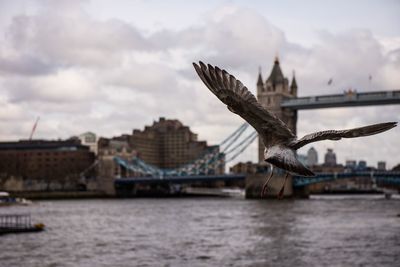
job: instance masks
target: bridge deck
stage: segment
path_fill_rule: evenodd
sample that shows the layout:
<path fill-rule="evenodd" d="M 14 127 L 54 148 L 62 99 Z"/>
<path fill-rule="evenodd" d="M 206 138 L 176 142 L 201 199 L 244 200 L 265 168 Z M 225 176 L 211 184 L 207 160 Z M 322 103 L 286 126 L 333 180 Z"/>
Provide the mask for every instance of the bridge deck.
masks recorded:
<path fill-rule="evenodd" d="M 296 110 L 307 109 L 329 108 L 340 107 L 351 107 L 360 106 L 379 105 L 400 104 L 400 90 L 395 91 L 381 91 L 358 93 L 355 91 L 346 91 L 344 94 L 328 95 L 319 96 L 301 97 L 293 99 L 288 99 L 281 103 L 281 107 L 288 108 Z"/>
<path fill-rule="evenodd" d="M 211 175 L 203 176 L 205 175 L 187 176 L 173 176 L 161 178 L 147 177 L 132 177 L 115 179 L 114 183 L 117 185 L 142 184 L 163 183 L 171 183 L 178 184 L 187 183 L 204 182 L 227 181 L 236 181 L 245 180 L 246 175 L 242 174 L 231 174 L 229 175 Z M 400 184 L 400 172 L 354 172 L 350 173 L 320 173 L 313 177 L 293 176 L 293 187 L 300 187 L 315 183 L 331 181 L 338 179 L 343 179 L 359 177 L 368 177 L 376 179 L 378 181 L 394 184 Z"/>
<path fill-rule="evenodd" d="M 138 177 L 120 178 L 115 180 L 114 183 L 121 185 L 125 184 L 150 183 L 187 183 L 202 182 L 225 181 L 232 181 L 245 180 L 246 175 L 206 175 L 208 176 L 200 175 L 195 176 L 174 176 L 161 178 L 147 177 Z"/>

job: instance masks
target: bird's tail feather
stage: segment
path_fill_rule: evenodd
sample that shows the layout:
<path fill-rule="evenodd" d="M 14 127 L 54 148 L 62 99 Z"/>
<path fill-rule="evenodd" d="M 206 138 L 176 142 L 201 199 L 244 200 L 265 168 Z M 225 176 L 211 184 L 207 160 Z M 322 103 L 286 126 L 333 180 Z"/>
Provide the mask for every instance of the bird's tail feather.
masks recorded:
<path fill-rule="evenodd" d="M 265 154 L 265 161 L 277 167 L 287 171 L 291 173 L 303 176 L 316 176 L 313 172 L 302 164 L 297 158 L 295 153 L 292 149 L 285 147 L 281 146 L 277 149 L 272 149 L 268 150 Z"/>

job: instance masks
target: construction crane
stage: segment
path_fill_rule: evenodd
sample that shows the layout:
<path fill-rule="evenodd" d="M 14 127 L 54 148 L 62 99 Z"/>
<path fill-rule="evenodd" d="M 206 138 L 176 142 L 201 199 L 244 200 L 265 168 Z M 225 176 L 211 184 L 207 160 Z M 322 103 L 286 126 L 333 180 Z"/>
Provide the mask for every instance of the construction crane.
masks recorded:
<path fill-rule="evenodd" d="M 34 124 L 30 135 L 29 140 L 32 140 L 33 135 L 36 129 L 38 122 L 40 118 L 41 117 L 37 117 L 37 118 Z"/>

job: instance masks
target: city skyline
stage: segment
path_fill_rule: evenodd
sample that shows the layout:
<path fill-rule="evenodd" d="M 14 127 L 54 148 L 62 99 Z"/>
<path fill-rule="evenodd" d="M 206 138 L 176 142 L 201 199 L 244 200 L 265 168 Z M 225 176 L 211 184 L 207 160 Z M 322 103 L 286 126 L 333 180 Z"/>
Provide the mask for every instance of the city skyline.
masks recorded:
<path fill-rule="evenodd" d="M 255 93 L 259 65 L 264 78 L 268 76 L 275 56 L 279 56 L 284 75 L 290 78 L 294 69 L 299 89 L 299 96 L 340 93 L 351 88 L 358 91 L 391 90 L 400 89 L 400 33 L 398 28 L 400 4 L 394 1 L 372 1 L 367 4 L 357 1 L 349 4 L 344 1 L 324 4 L 312 0 L 314 11 L 308 11 L 300 4 L 290 0 L 282 3 L 231 1 L 211 1 L 187 3 L 174 1 L 166 5 L 156 1 L 119 1 L 112 4 L 106 1 L 57 1 L 56 5 L 50 1 L 3 1 L 0 5 L 0 39 L 0 141 L 27 139 L 37 116 L 41 117 L 34 138 L 58 139 L 90 131 L 109 138 L 142 127 L 162 116 L 173 119 L 179 119 L 210 144 L 217 144 L 243 123 L 218 103 L 196 77 L 191 65 L 192 61 L 203 60 L 227 69 Z M 330 109 L 299 112 L 298 136 L 317 130 L 349 128 L 384 121 L 400 121 L 400 108 L 396 106 Z M 387 160 L 387 167 L 391 168 L 400 162 L 398 151 L 400 130 L 396 128 L 384 134 L 360 139 L 318 143 L 314 146 L 319 152 L 331 147 L 338 153 L 338 162 L 362 157 L 374 167 L 379 160 Z M 257 145 L 255 141 L 239 160 L 257 161 Z M 372 156 L 370 146 L 377 148 Z"/>
<path fill-rule="evenodd" d="M 336 157 L 338 156 L 334 150 L 328 147 L 326 151 L 320 151 L 316 150 L 312 145 L 305 154 L 299 154 L 298 156 L 302 157 L 306 162 L 305 164 L 309 166 L 316 165 L 322 165 L 326 164 L 325 157 L 329 150 L 332 150 Z M 386 161 L 382 160 L 378 161 L 376 165 L 372 165 L 366 161 L 363 157 L 359 158 L 352 158 L 347 159 L 343 162 L 340 161 L 335 159 L 336 163 L 336 164 L 340 165 L 347 166 L 350 164 L 354 164 L 356 165 L 360 163 L 361 162 L 365 163 L 367 167 L 371 167 L 379 169 L 379 165 L 383 166 L 384 164 L 386 167 Z M 316 159 L 314 164 L 314 158 L 312 159 L 313 164 L 308 163 L 308 160 L 310 151 L 312 151 L 312 153 L 316 152 Z M 314 157 L 314 155 L 310 156 Z M 400 165 L 400 162 L 399 164 L 396 166 Z"/>

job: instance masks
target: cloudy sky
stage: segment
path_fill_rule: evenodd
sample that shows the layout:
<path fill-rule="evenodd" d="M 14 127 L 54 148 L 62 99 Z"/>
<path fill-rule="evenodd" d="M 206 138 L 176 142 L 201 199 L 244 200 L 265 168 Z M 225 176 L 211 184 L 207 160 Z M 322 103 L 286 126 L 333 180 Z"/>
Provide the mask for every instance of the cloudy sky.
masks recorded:
<path fill-rule="evenodd" d="M 142 128 L 162 116 L 179 119 L 211 144 L 217 144 L 243 123 L 241 119 L 230 113 L 205 87 L 194 73 L 191 63 L 200 60 L 223 67 L 240 79 L 254 93 L 259 66 L 265 79 L 269 75 L 275 55 L 279 55 L 283 72 L 289 79 L 295 69 L 300 96 L 339 93 L 350 88 L 360 91 L 400 90 L 400 2 L 395 0 L 356 1 L 211 1 L 148 1 L 130 0 L 62 1 L 0 0 L 0 141 L 24 139 L 28 138 L 35 119 L 40 116 L 35 138 L 63 138 L 89 131 L 108 137 L 130 132 L 135 128 Z M 400 121 L 400 106 L 379 106 L 374 107 L 347 108 L 303 111 L 299 113 L 298 136 L 318 130 L 347 128 L 385 121 Z M 399 163 L 400 127 L 380 135 L 337 142 L 330 141 L 314 143 L 321 159 L 328 147 L 336 151 L 340 163 L 348 159 L 365 159 L 369 165 L 376 165 L 377 160 L 385 160 L 390 168 Z M 255 143 L 241 156 L 240 160 L 257 160 Z M 312 145 L 308 145 L 299 152 L 305 153 Z M 328 87 L 327 82 L 332 78 L 334 82 Z"/>

